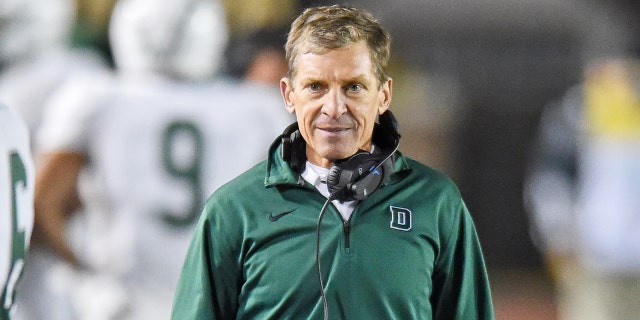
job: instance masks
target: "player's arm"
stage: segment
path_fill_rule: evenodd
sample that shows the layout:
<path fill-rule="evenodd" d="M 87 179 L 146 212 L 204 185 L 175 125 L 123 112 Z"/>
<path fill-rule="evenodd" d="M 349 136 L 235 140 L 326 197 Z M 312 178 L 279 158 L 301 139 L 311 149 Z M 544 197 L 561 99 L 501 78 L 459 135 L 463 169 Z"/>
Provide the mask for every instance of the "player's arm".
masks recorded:
<path fill-rule="evenodd" d="M 78 178 L 81 170 L 85 163 L 85 155 L 75 152 L 55 152 L 44 157 L 40 162 L 36 181 L 34 206 L 35 210 L 34 233 L 34 239 L 42 242 L 53 249 L 55 253 L 75 267 L 80 267 L 79 262 L 67 242 L 65 230 L 70 217 L 80 205 L 77 189 Z"/>

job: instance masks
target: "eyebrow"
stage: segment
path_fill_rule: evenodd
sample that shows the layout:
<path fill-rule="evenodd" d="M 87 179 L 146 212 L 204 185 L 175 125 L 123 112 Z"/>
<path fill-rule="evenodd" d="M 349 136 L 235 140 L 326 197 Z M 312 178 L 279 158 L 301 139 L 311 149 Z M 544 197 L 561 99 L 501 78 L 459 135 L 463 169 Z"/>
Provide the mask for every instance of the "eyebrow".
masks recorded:
<path fill-rule="evenodd" d="M 341 80 L 341 85 L 345 85 L 355 83 L 367 84 L 367 76 L 364 74 L 359 74 L 359 75 L 352 77 L 349 78 L 342 81 Z M 300 82 L 303 84 L 314 83 L 324 83 L 329 82 L 321 77 L 311 76 L 309 76 L 304 78 L 300 78 Z"/>
<path fill-rule="evenodd" d="M 356 83 L 361 84 L 368 88 L 371 84 L 372 83 L 376 83 L 375 79 L 372 80 L 374 81 L 368 81 L 368 77 L 364 74 L 360 74 L 360 75 L 350 78 L 345 81 L 343 85 L 346 85 Z"/>

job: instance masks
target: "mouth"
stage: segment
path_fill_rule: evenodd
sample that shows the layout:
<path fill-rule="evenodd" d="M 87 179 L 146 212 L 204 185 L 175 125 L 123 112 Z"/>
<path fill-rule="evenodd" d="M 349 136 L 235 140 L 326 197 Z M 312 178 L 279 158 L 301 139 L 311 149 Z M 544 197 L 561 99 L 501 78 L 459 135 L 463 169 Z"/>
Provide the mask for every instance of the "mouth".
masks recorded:
<path fill-rule="evenodd" d="M 349 130 L 351 128 L 335 127 L 326 127 L 324 128 L 318 128 L 319 130 L 324 131 L 330 133 L 338 133 Z"/>
<path fill-rule="evenodd" d="M 351 128 L 343 127 L 320 127 L 316 129 L 320 132 L 320 134 L 328 138 L 332 139 L 344 137 L 346 135 L 350 132 Z"/>
<path fill-rule="evenodd" d="M 328 138 L 340 138 L 348 134 L 354 130 L 354 126 L 347 119 L 343 119 L 343 121 L 339 121 L 335 119 L 326 119 L 323 121 L 318 121 L 312 124 L 313 126 L 318 133 Z"/>

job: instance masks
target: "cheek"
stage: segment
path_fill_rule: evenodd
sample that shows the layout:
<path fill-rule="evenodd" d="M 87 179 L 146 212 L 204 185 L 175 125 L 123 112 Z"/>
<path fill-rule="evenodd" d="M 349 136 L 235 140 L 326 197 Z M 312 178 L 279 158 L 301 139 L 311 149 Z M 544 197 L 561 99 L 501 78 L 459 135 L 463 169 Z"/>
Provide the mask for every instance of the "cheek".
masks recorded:
<path fill-rule="evenodd" d="M 302 136 L 308 141 L 310 130 L 311 123 L 311 119 L 309 119 L 307 114 L 303 111 L 305 110 L 300 110 L 300 108 L 297 108 L 295 113 L 297 122 L 299 125 L 299 129 Z"/>
<path fill-rule="evenodd" d="M 366 131 L 370 131 L 372 130 L 376 120 L 378 116 L 378 108 L 374 107 L 369 107 L 365 110 L 363 110 L 359 117 L 362 121 L 362 125 L 365 129 Z"/>
<path fill-rule="evenodd" d="M 318 117 L 321 112 L 322 108 L 322 104 L 317 101 L 311 100 L 302 99 L 301 97 L 297 97 L 295 106 L 295 110 L 296 116 L 301 126 L 310 126 L 313 121 Z"/>
<path fill-rule="evenodd" d="M 361 134 L 361 139 L 365 140 L 365 141 L 370 139 L 373 132 L 373 131 L 377 117 L 377 108 L 375 112 L 373 112 L 370 110 L 368 111 L 369 113 L 365 115 L 361 116 L 362 122 L 361 122 L 359 130 L 358 129 L 360 136 Z"/>
<path fill-rule="evenodd" d="M 367 140 L 372 137 L 371 136 L 373 131 L 374 126 L 374 122 L 372 121 L 368 121 L 366 125 L 364 127 L 361 133 L 363 139 Z"/>

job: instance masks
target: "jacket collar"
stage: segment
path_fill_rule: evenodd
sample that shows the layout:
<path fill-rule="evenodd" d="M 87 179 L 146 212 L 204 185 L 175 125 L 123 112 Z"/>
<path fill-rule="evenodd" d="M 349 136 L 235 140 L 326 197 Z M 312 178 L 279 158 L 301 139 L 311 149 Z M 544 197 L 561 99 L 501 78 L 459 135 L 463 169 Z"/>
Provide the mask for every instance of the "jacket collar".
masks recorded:
<path fill-rule="evenodd" d="M 303 186 L 305 182 L 300 173 L 291 166 L 283 157 L 282 148 L 283 150 L 282 136 L 279 136 L 272 144 L 269 149 L 269 154 L 266 163 L 266 173 L 264 181 L 265 186 L 283 185 L 298 185 Z M 411 169 L 405 156 L 401 152 L 397 151 L 393 158 L 393 170 L 394 172 L 388 183 L 392 183 L 402 176 L 397 174 Z"/>

